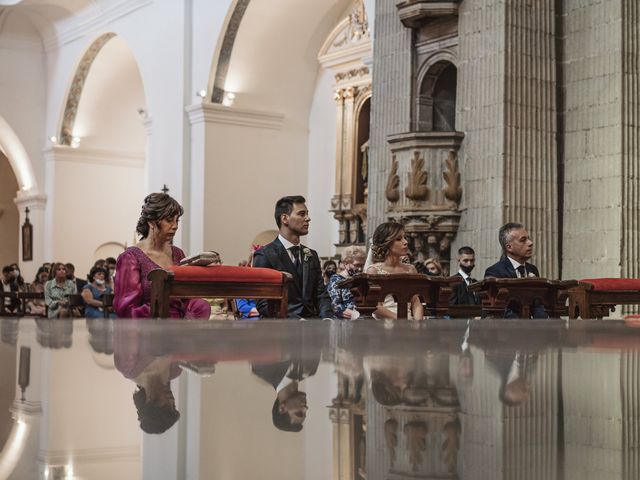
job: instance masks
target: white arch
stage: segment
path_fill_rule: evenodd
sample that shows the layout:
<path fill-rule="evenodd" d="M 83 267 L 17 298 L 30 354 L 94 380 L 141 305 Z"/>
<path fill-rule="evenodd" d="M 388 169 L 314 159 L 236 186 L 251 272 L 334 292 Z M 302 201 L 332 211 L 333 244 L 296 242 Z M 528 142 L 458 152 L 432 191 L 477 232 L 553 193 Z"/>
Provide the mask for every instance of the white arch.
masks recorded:
<path fill-rule="evenodd" d="M 17 179 L 20 190 L 25 192 L 30 191 L 37 193 L 37 185 L 31 161 L 24 147 L 16 134 L 9 124 L 0 116 L 0 146 L 7 157 Z"/>

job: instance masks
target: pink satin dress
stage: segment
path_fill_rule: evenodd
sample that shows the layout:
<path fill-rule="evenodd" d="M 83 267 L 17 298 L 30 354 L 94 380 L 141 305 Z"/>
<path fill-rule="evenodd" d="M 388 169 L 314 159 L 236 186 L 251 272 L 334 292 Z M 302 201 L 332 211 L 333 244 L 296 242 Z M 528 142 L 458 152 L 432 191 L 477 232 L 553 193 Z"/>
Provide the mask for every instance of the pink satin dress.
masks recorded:
<path fill-rule="evenodd" d="M 114 282 L 114 297 L 113 306 L 118 318 L 151 318 L 150 300 L 151 296 L 151 283 L 148 279 L 148 272 L 161 267 L 154 262 L 138 247 L 129 247 L 118 257 Z M 209 319 L 211 309 L 210 305 L 202 299 L 184 299 L 172 298 L 170 305 L 170 318 Z M 180 248 L 172 246 L 172 256 L 173 264 L 178 265 L 181 259 L 186 256 Z"/>

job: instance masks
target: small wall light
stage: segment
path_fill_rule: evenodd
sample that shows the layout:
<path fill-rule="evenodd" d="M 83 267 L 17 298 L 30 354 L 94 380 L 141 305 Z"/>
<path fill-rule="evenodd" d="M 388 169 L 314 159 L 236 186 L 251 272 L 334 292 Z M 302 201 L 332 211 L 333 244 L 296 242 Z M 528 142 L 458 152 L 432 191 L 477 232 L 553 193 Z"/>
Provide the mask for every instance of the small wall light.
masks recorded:
<path fill-rule="evenodd" d="M 222 103 L 224 106 L 231 107 L 235 101 L 236 95 L 234 92 L 225 92 Z"/>
<path fill-rule="evenodd" d="M 57 137 L 54 135 L 53 135 L 49 137 L 50 142 L 54 144 L 57 144 Z"/>
<path fill-rule="evenodd" d="M 207 91 L 204 89 L 197 91 L 196 95 L 202 98 L 205 98 L 207 95 Z"/>

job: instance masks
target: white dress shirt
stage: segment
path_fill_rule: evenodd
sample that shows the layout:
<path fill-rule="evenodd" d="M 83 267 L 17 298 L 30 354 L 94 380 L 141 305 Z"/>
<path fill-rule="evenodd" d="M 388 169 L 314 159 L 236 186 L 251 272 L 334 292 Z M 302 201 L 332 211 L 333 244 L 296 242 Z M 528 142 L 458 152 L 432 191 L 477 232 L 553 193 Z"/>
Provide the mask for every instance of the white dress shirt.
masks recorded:
<path fill-rule="evenodd" d="M 295 264 L 295 259 L 293 254 L 290 248 L 295 246 L 300 246 L 302 249 L 302 244 L 300 243 L 296 245 L 292 243 L 286 239 L 281 235 L 277 235 L 279 240 L 285 248 L 292 262 Z M 297 259 L 300 260 L 302 259 Z"/>
<path fill-rule="evenodd" d="M 522 264 L 521 264 L 512 258 L 508 256 L 507 256 L 513 267 L 516 272 L 517 278 L 526 278 L 528 274 L 528 273 L 526 269 L 526 265 Z M 520 273 L 517 268 L 521 266 L 525 266 L 525 271 L 524 275 L 520 275 Z"/>

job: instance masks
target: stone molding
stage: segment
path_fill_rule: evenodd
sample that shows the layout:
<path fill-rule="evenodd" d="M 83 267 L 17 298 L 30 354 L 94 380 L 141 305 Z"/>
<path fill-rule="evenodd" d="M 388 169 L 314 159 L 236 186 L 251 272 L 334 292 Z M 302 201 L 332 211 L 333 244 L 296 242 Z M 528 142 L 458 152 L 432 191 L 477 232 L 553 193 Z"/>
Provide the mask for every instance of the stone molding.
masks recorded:
<path fill-rule="evenodd" d="M 84 449 L 74 449 L 71 456 L 75 465 L 80 465 L 100 463 L 108 463 L 118 461 L 139 461 L 141 457 L 140 451 L 140 447 L 136 445 L 106 448 Z M 70 452 L 66 450 L 40 450 L 38 453 L 38 461 L 46 465 L 65 465 L 69 460 Z"/>
<path fill-rule="evenodd" d="M 283 126 L 285 115 L 281 113 L 236 108 L 223 106 L 218 104 L 206 103 L 202 103 L 189 106 L 185 108 L 191 125 L 202 123 L 208 123 L 276 130 L 281 130 Z"/>
<path fill-rule="evenodd" d="M 74 148 L 63 146 L 54 146 L 44 150 L 45 160 L 51 162 L 69 162 L 85 164 L 101 165 L 120 166 L 136 168 L 144 168 L 146 156 L 144 152 L 133 152 L 113 150 L 84 148 Z"/>
<path fill-rule="evenodd" d="M 137 10 L 153 3 L 153 0 L 123 0 L 112 6 L 90 8 L 88 12 L 83 12 L 79 17 L 74 15 L 67 20 L 60 22 L 57 26 L 57 33 L 43 39 L 44 51 L 49 52 L 58 49 L 64 45 L 70 43 L 91 33 L 99 30 L 113 23 L 117 20 L 128 15 Z"/>
<path fill-rule="evenodd" d="M 460 132 L 410 132 L 406 133 L 388 135 L 388 143 L 393 154 L 402 150 L 429 148 L 448 148 L 458 150 L 464 138 L 464 133 Z"/>
<path fill-rule="evenodd" d="M 401 22 L 408 28 L 420 28 L 430 18 L 458 14 L 458 0 L 450 1 L 418 0 L 397 0 L 396 5 Z"/>

